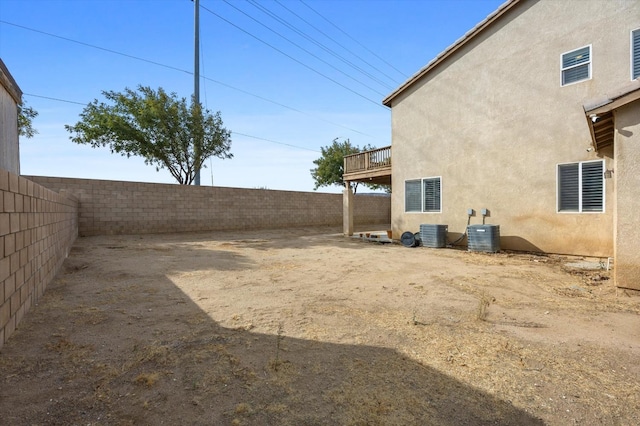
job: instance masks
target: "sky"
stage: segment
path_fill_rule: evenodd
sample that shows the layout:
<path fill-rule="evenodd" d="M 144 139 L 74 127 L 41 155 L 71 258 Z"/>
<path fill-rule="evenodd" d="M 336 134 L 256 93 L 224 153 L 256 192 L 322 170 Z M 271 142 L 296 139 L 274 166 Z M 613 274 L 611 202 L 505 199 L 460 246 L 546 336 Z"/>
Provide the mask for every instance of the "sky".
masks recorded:
<path fill-rule="evenodd" d="M 314 183 L 310 172 L 323 147 L 348 138 L 353 145 L 391 146 L 391 112 L 381 100 L 500 6 L 504 0 L 200 0 L 200 100 L 207 110 L 220 113 L 225 127 L 232 132 L 232 159 L 211 158 L 201 173 L 201 185 L 299 191 L 314 191 Z M 114 155 L 107 149 L 72 143 L 64 126 L 77 124 L 84 106 L 95 99 L 103 101 L 102 91 L 134 89 L 141 85 L 174 93 L 189 100 L 194 90 L 194 2 L 190 0 L 0 0 L 0 56 L 23 92 L 23 101 L 39 113 L 33 124 L 39 134 L 20 141 L 21 175 L 33 175 L 164 183 L 177 183 L 168 171 L 145 165 L 143 158 Z M 340 192 L 341 186 L 319 187 L 318 192 Z"/>

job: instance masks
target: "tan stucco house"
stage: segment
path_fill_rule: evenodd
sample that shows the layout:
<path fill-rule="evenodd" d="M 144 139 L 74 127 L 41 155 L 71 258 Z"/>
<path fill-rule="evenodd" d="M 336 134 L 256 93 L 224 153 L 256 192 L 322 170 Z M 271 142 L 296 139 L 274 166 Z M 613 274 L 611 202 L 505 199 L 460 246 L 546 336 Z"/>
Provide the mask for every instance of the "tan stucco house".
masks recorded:
<path fill-rule="evenodd" d="M 18 105 L 22 103 L 22 92 L 2 60 L 0 58 L 0 169 L 7 170 L 15 174 L 20 174 L 19 147 L 18 114 Z"/>
<path fill-rule="evenodd" d="M 510 0 L 466 34 L 382 101 L 392 111 L 392 227 L 395 238 L 405 231 L 418 231 L 421 224 L 447 224 L 450 241 L 464 234 L 468 223 L 500 225 L 500 248 L 507 249 L 614 258 L 617 285 L 640 290 L 640 80 L 640 0 Z"/>

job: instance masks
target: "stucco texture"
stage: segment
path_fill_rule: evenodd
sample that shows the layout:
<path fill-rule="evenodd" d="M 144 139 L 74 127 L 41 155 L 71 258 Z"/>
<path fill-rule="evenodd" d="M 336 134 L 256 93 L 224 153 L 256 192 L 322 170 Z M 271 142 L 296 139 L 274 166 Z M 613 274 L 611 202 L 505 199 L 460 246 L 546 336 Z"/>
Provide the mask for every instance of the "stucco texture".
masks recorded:
<path fill-rule="evenodd" d="M 490 210 L 485 223 L 501 225 L 501 248 L 508 249 L 608 257 L 613 255 L 613 179 L 605 179 L 605 208 L 603 213 L 557 213 L 557 183 L 556 172 L 558 164 L 603 159 L 605 169 L 613 168 L 612 152 L 597 153 L 592 149 L 591 138 L 582 105 L 585 100 L 596 97 L 629 82 L 629 31 L 640 26 L 640 1 L 602 1 L 523 1 L 392 100 L 393 175 L 392 222 L 394 233 L 418 230 L 421 223 L 447 224 L 451 240 L 463 233 L 467 223 L 467 209 L 473 208 L 478 214 L 471 218 L 471 223 L 482 223 L 481 208 Z M 441 176 L 442 208 L 441 213 L 405 213 L 405 180 Z M 588 45 L 592 46 L 592 72 L 591 79 L 562 87 L 560 61 L 562 54 Z"/>
<path fill-rule="evenodd" d="M 616 166 L 614 172 L 615 176 L 617 197 L 616 202 L 617 218 L 616 228 L 615 269 L 615 280 L 617 286 L 640 290 L 640 252 L 638 248 L 640 244 L 640 228 L 638 220 L 640 216 L 640 176 L 638 172 L 640 165 L 640 100 L 615 110 L 616 131 L 615 138 L 615 150 Z"/>

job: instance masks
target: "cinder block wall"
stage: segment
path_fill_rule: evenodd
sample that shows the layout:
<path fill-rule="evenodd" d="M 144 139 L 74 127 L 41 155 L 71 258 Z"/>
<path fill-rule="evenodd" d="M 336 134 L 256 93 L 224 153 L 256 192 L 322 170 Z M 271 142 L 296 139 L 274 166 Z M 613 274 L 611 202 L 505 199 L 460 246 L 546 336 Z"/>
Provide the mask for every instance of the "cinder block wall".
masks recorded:
<path fill-rule="evenodd" d="M 312 226 L 342 226 L 342 194 L 331 194 L 304 192 L 179 185 L 32 176 L 28 178 L 56 192 L 65 190 L 77 197 L 80 203 L 79 232 L 81 236 L 100 235 L 252 229 L 270 229 Z M 354 220 L 356 225 L 390 224 L 390 197 L 361 195 L 355 197 Z"/>
<path fill-rule="evenodd" d="M 60 268 L 78 234 L 78 202 L 75 197 L 56 193 L 29 180 L 4 170 L 0 170 L 0 348 L 14 331 L 24 316 L 43 294 L 47 286 L 53 279 Z"/>

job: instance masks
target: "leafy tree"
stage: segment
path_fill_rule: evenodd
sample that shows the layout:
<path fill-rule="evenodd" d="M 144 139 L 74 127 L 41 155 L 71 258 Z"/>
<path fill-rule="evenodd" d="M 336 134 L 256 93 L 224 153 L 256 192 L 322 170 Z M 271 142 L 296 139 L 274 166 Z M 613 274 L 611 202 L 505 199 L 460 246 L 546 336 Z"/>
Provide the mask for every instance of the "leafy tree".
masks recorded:
<path fill-rule="evenodd" d="M 175 93 L 167 94 L 161 87 L 156 91 L 149 87 L 139 86 L 137 91 L 126 88 L 124 92 L 102 91 L 104 97 L 112 103 L 108 104 L 95 100 L 86 106 L 80 115 L 81 120 L 73 126 L 65 125 L 66 130 L 72 133 L 71 140 L 79 144 L 88 144 L 95 148 L 108 146 L 112 153 L 118 153 L 124 156 L 142 156 L 146 164 L 155 166 L 157 171 L 165 167 L 179 183 L 189 185 L 194 181 L 197 171 L 205 166 L 204 162 L 208 157 L 230 158 L 231 132 L 224 128 L 219 112 L 212 115 L 209 110 L 203 110 L 201 105 L 192 101 L 188 106 L 185 98 L 178 98 Z"/>
<path fill-rule="evenodd" d="M 343 176 L 344 172 L 344 158 L 345 156 L 373 149 L 375 148 L 367 144 L 361 148 L 351 144 L 350 139 L 345 139 L 340 143 L 336 137 L 330 146 L 321 147 L 321 157 L 312 162 L 318 167 L 310 170 L 315 183 L 314 190 L 316 190 L 320 187 L 333 185 L 340 186 L 344 186 Z M 362 183 L 366 186 L 372 189 L 379 189 L 384 187 L 380 185 Z M 356 193 L 359 182 L 351 182 L 352 190 Z"/>
<path fill-rule="evenodd" d="M 23 136 L 27 138 L 31 138 L 39 132 L 33 127 L 33 119 L 38 116 L 38 112 L 31 107 L 27 107 L 24 103 L 18 106 L 18 126 L 19 136 Z"/>

